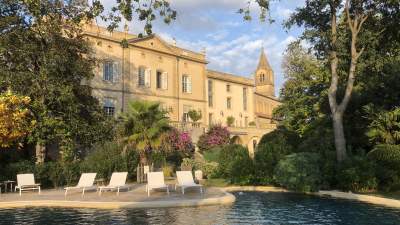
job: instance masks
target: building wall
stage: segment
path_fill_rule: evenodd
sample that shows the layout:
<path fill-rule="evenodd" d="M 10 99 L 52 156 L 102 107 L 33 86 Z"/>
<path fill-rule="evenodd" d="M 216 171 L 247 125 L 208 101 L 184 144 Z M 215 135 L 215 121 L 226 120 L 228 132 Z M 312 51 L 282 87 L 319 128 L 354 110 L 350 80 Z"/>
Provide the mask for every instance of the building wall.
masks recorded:
<path fill-rule="evenodd" d="M 207 120 L 208 124 L 221 124 L 225 126 L 227 125 L 227 118 L 230 116 L 234 117 L 235 119 L 233 126 L 238 127 L 248 127 L 250 122 L 254 120 L 254 99 L 253 101 L 254 86 L 246 84 L 237 83 L 230 81 L 208 77 L 208 80 L 212 82 L 212 90 L 213 102 L 212 106 L 208 107 L 208 113 L 212 115 L 212 121 L 209 120 L 209 115 L 207 116 Z M 246 88 L 247 92 L 247 109 L 244 108 L 243 93 L 243 88 Z M 227 103 L 227 98 L 231 98 L 231 108 L 228 110 Z M 227 91 L 227 85 L 230 85 L 230 91 Z M 209 83 L 207 80 L 207 93 Z M 207 106 L 208 104 L 208 97 L 207 99 Z"/>
<path fill-rule="evenodd" d="M 199 110 L 204 115 L 206 115 L 205 84 L 205 73 L 206 63 L 199 60 L 192 60 L 178 56 L 161 41 L 155 37 L 137 44 L 129 44 L 128 48 L 123 48 L 120 43 L 121 40 L 117 38 L 113 39 L 109 37 L 98 34 L 94 36 L 89 34 L 89 38 L 94 50 L 94 56 L 99 60 L 99 64 L 95 69 L 95 77 L 89 82 L 93 90 L 93 94 L 103 101 L 111 99 L 115 106 L 117 112 L 123 111 L 127 106 L 130 100 L 138 99 L 161 102 L 162 106 L 169 110 L 171 120 L 176 121 L 181 121 L 185 110 L 189 108 Z M 112 82 L 103 80 L 103 62 L 109 60 L 113 61 L 118 68 L 118 75 Z M 139 67 L 150 69 L 150 87 L 144 87 L 138 85 Z M 156 88 L 156 71 L 158 70 L 167 73 L 167 87 L 165 90 Z M 191 93 L 184 93 L 182 90 L 182 76 L 185 75 L 191 77 L 192 87 Z M 206 125 L 206 117 L 204 116 L 200 122 Z"/>

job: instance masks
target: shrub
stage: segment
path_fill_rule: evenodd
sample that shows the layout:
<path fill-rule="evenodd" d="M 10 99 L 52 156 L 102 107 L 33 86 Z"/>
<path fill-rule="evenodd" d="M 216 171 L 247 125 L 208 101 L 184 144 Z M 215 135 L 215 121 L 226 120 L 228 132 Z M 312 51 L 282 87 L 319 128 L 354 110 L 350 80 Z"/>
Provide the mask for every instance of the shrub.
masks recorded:
<path fill-rule="evenodd" d="M 215 147 L 211 149 L 210 150 L 203 153 L 203 156 L 206 161 L 211 162 L 218 162 L 219 155 L 221 151 L 221 148 L 219 147 Z"/>
<path fill-rule="evenodd" d="M 170 164 L 167 164 L 167 163 L 163 165 L 162 170 L 164 174 L 165 177 L 173 177 L 174 171 L 174 166 Z"/>
<path fill-rule="evenodd" d="M 198 161 L 200 162 L 196 162 L 195 166 L 195 170 L 200 170 L 203 172 L 203 176 L 207 178 L 213 178 L 217 177 L 218 169 L 218 163 L 214 162 L 202 162 Z"/>
<path fill-rule="evenodd" d="M 226 120 L 226 123 L 228 127 L 232 127 L 235 121 L 235 118 L 232 116 L 228 116 Z"/>
<path fill-rule="evenodd" d="M 353 157 L 342 163 L 338 168 L 337 179 L 339 187 L 340 188 L 347 191 L 348 190 L 359 192 L 362 191 L 369 191 L 377 189 L 377 180 L 375 174 L 375 166 L 376 166 L 374 162 L 364 157 L 356 156 L 358 157 Z"/>
<path fill-rule="evenodd" d="M 184 158 L 181 165 L 182 170 L 184 170 L 186 168 L 190 168 L 193 170 L 200 170 L 203 172 L 203 176 L 206 178 L 213 178 L 217 176 L 218 168 L 218 163 L 214 162 L 209 162 L 191 159 L 192 158 Z"/>
<path fill-rule="evenodd" d="M 78 162 L 63 163 L 59 162 L 47 162 L 40 164 L 35 165 L 33 161 L 21 161 L 19 162 L 10 164 L 7 168 L 7 173 L 11 174 L 10 179 L 16 179 L 16 174 L 25 173 L 33 173 L 35 176 L 35 181 L 42 184 L 41 185 L 43 188 L 54 187 L 56 188 L 61 186 L 66 185 L 76 184 L 80 176 L 80 163 Z"/>
<path fill-rule="evenodd" d="M 367 154 L 368 159 L 372 160 L 372 161 L 376 162 L 376 176 L 378 180 L 379 189 L 381 189 L 384 191 L 395 191 L 400 189 L 400 158 L 399 160 L 400 152 L 400 145 L 395 145 L 381 144 L 375 146 L 374 149 Z"/>
<path fill-rule="evenodd" d="M 230 140 L 230 134 L 227 128 L 220 125 L 215 125 L 211 127 L 210 127 L 208 131 L 204 134 L 200 136 L 198 141 L 197 144 L 200 150 L 202 151 L 206 151 L 211 149 L 215 147 L 222 146 L 229 144 Z"/>
<path fill-rule="evenodd" d="M 194 167 L 195 169 L 195 160 L 190 158 L 184 158 L 182 161 L 181 165 L 181 169 L 182 171 L 189 170 L 193 170 Z"/>
<path fill-rule="evenodd" d="M 182 157 L 180 158 L 190 157 L 193 155 L 195 148 L 190 135 L 188 132 L 182 132 L 177 129 L 172 128 L 164 137 L 163 140 L 163 145 L 162 149 L 166 154 L 167 155 L 175 154 L 176 153 Z"/>
<path fill-rule="evenodd" d="M 255 182 L 259 184 L 270 184 L 274 183 L 273 177 L 275 168 L 278 163 L 284 156 L 294 152 L 294 148 L 298 145 L 299 137 L 294 133 L 289 131 L 284 127 L 280 126 L 275 130 L 263 136 L 258 144 L 254 159 L 255 169 Z"/>
<path fill-rule="evenodd" d="M 112 173 L 118 171 L 128 171 L 128 174 L 132 175 L 136 174 L 136 169 L 138 162 L 138 156 L 137 151 L 128 148 L 124 149 L 123 145 L 115 142 L 107 142 L 102 145 L 97 147 L 93 152 L 86 157 L 82 164 L 82 170 L 85 172 L 96 172 L 98 178 L 102 178 L 109 179 Z"/>
<path fill-rule="evenodd" d="M 400 162 L 400 145 L 381 144 L 374 146 L 373 150 L 368 153 L 368 157 L 374 160 L 384 162 L 382 163 L 396 164 Z"/>
<path fill-rule="evenodd" d="M 189 116 L 191 120 L 195 123 L 197 123 L 197 121 L 199 121 L 202 117 L 202 115 L 201 110 L 195 111 L 197 110 L 191 109 L 193 110 L 189 110 L 188 113 Z"/>
<path fill-rule="evenodd" d="M 300 141 L 300 137 L 294 132 L 290 131 L 286 128 L 282 126 L 279 126 L 278 128 L 271 132 L 264 135 L 261 139 L 258 145 L 258 146 L 269 145 L 276 145 L 285 146 L 291 150 L 296 148 Z"/>
<path fill-rule="evenodd" d="M 219 155 L 218 162 L 219 163 L 218 170 L 218 175 L 224 178 L 229 179 L 231 183 L 238 184 L 246 184 L 251 183 L 254 173 L 254 168 L 252 159 L 250 157 L 247 149 L 240 145 L 228 145 L 223 147 Z"/>
<path fill-rule="evenodd" d="M 321 182 L 321 175 L 319 166 L 320 156 L 315 153 L 310 153 L 304 152 L 302 153 L 294 153 L 287 156 L 279 162 L 275 170 L 274 178 L 277 183 L 282 186 L 290 190 L 298 191 L 303 192 L 308 192 L 317 191 Z"/>

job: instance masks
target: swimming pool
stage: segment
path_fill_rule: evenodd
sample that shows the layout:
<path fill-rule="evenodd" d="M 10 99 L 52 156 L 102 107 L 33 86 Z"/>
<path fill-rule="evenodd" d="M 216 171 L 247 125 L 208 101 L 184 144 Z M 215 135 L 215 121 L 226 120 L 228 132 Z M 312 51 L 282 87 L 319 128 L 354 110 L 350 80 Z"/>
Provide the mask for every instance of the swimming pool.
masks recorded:
<path fill-rule="evenodd" d="M 237 198 L 236 202 L 230 206 L 210 206 L 204 207 L 145 209 L 130 209 L 108 210 L 84 209 L 38 208 L 0 209 L 0 224 L 55 224 L 59 225 L 66 224 L 307 224 L 370 225 L 374 224 L 385 225 L 391 225 L 400 224 L 400 209 L 395 209 L 376 206 L 358 202 L 289 193 L 275 193 L 245 192 L 241 193 L 234 193 Z"/>

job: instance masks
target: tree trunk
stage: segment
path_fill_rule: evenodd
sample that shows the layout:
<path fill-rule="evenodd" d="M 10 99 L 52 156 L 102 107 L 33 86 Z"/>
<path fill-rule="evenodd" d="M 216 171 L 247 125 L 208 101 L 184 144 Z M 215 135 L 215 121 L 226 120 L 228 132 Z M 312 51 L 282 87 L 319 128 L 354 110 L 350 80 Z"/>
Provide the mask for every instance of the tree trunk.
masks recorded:
<path fill-rule="evenodd" d="M 334 139 L 335 143 L 337 160 L 338 162 L 342 162 L 347 158 L 346 149 L 346 141 L 344 133 L 343 122 L 343 113 L 335 112 L 332 118 L 333 120 L 334 135 Z"/>
<path fill-rule="evenodd" d="M 337 39 L 337 17 L 336 15 L 337 11 L 336 7 L 339 6 L 334 2 L 330 5 L 331 9 L 331 49 L 330 53 L 331 75 L 331 84 L 328 93 L 329 101 L 333 123 L 334 135 L 337 159 L 339 163 L 343 162 L 347 157 L 346 150 L 346 143 L 343 125 L 343 116 L 351 98 L 355 80 L 357 62 L 364 49 L 363 47 L 358 53 L 356 45 L 358 39 L 358 35 L 364 23 L 368 17 L 361 12 L 356 12 L 353 19 L 350 14 L 350 0 L 346 0 L 344 11 L 347 17 L 348 26 L 351 31 L 351 60 L 344 97 L 340 103 L 337 102 L 337 92 L 339 84 L 339 78 L 337 70 L 338 68 Z"/>
<path fill-rule="evenodd" d="M 42 145 L 38 144 L 37 143 L 35 148 L 36 152 L 36 164 L 39 164 L 44 163 L 46 154 L 46 147 Z"/>

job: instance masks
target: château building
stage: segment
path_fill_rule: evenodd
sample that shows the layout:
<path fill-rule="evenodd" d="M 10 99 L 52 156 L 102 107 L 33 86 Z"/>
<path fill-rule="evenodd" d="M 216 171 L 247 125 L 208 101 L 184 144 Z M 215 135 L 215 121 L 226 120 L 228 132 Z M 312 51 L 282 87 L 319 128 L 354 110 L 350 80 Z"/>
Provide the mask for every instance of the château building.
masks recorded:
<path fill-rule="evenodd" d="M 195 52 L 179 47 L 174 43 L 168 43 L 155 34 L 143 37 L 139 37 L 127 32 L 108 32 L 105 28 L 95 25 L 85 25 L 84 29 L 86 37 L 93 46 L 94 55 L 100 62 L 95 71 L 95 76 L 92 80 L 88 81 L 93 90 L 93 95 L 99 99 L 108 115 L 113 116 L 125 110 L 129 101 L 137 99 L 160 102 L 163 108 L 167 109 L 172 123 L 179 128 L 190 130 L 195 140 L 209 125 L 218 124 L 227 125 L 227 117 L 234 117 L 234 122 L 229 128 L 235 142 L 247 146 L 251 155 L 262 135 L 276 128 L 272 118 L 272 111 L 280 103 L 275 96 L 274 79 L 273 71 L 262 49 L 258 65 L 251 79 L 249 78 L 207 69 L 206 52 Z M 187 112 L 194 109 L 202 113 L 200 125 L 192 126 Z"/>

